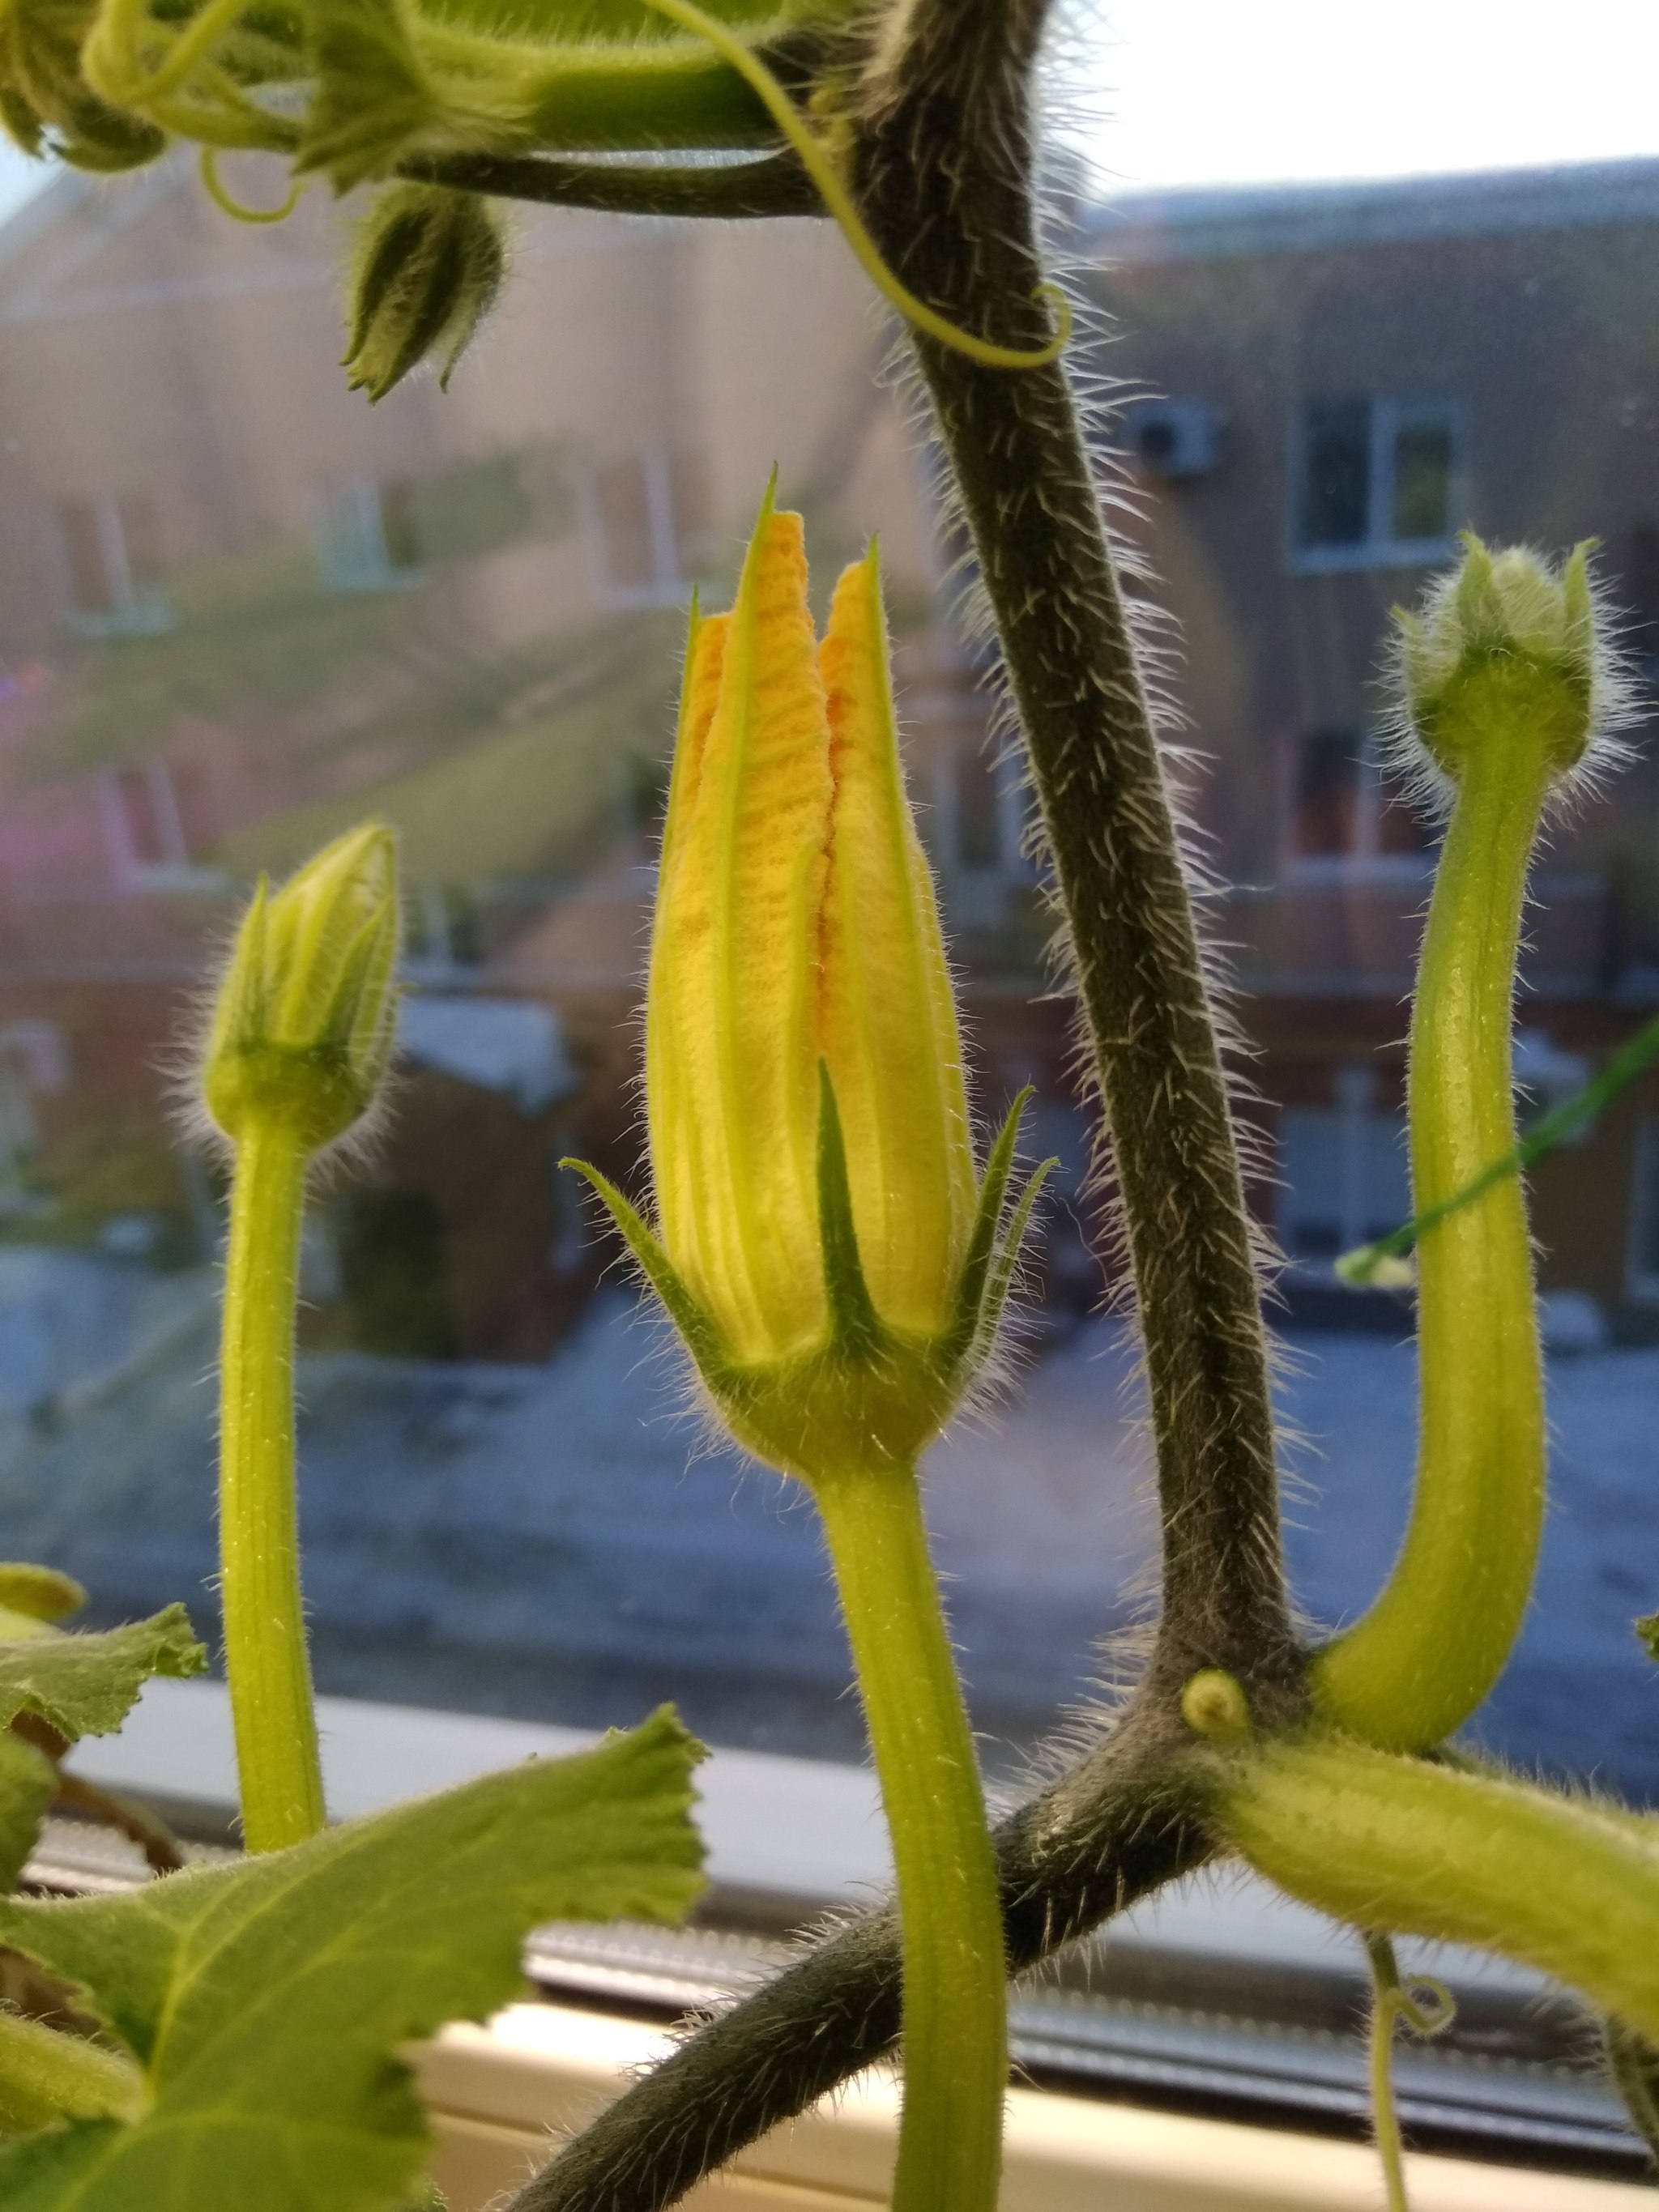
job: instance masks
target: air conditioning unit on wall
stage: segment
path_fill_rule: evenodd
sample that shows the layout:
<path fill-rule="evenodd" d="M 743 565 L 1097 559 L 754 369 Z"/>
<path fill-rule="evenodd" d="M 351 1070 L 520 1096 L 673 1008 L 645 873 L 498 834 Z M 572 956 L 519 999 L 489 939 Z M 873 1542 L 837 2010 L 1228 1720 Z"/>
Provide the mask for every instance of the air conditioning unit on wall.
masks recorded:
<path fill-rule="evenodd" d="M 1113 428 L 1113 441 L 1150 473 L 1170 480 L 1189 479 L 1212 472 L 1218 462 L 1221 417 L 1217 409 L 1206 401 L 1190 398 L 1150 398 L 1129 402 L 1118 412 Z"/>

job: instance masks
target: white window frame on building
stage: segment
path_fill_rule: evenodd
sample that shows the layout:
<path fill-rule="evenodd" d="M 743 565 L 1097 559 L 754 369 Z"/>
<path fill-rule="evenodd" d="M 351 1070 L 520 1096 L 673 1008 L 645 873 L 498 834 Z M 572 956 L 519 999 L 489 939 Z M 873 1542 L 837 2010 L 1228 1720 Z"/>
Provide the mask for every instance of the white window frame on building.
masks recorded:
<path fill-rule="evenodd" d="M 0 1218 L 10 1218 L 43 1210 L 44 1200 L 29 1186 L 27 1168 L 40 1144 L 33 1101 L 40 1094 L 63 1091 L 70 1079 L 69 1054 L 64 1034 L 54 1022 L 36 1018 L 17 1020 L 0 1025 Z"/>
<path fill-rule="evenodd" d="M 165 594 L 146 574 L 137 546 L 155 532 L 146 495 L 134 492 L 61 500 L 53 507 L 52 520 L 64 608 L 64 625 L 72 635 L 91 639 L 164 634 L 173 627 L 173 616 Z"/>
<path fill-rule="evenodd" d="M 1466 408 L 1460 398 L 1444 394 L 1361 394 L 1305 398 L 1294 410 L 1290 426 L 1289 485 L 1289 563 L 1294 573 L 1318 573 L 1434 563 L 1451 553 L 1462 518 L 1467 437 Z M 1308 535 L 1310 437 L 1317 414 L 1343 409 L 1365 411 L 1363 528 L 1352 538 L 1318 538 Z M 1405 441 L 1416 432 L 1444 437 L 1447 448 L 1443 524 L 1431 534 L 1402 532 L 1396 527 L 1401 485 L 1401 455 Z"/>
<path fill-rule="evenodd" d="M 96 785 L 106 850 L 113 876 L 122 889 L 146 890 L 217 890 L 224 884 L 222 870 L 192 861 L 173 772 L 165 759 L 155 757 L 103 769 Z M 149 836 L 142 838 L 135 830 L 130 799 L 130 783 L 123 779 L 136 781 L 142 789 Z"/>
<path fill-rule="evenodd" d="M 942 879 L 941 888 L 952 921 L 959 926 L 994 927 L 1003 919 L 1012 896 L 1024 891 L 1035 879 L 1037 870 L 1026 848 L 1030 797 L 1013 760 L 994 750 L 984 739 L 964 736 L 959 742 L 943 744 L 935 750 L 929 782 L 933 819 L 928 825 L 928 842 Z M 982 814 L 994 849 L 982 858 L 965 852 L 968 810 L 963 791 L 969 775 L 988 782 L 990 803 Z"/>
<path fill-rule="evenodd" d="M 579 473 L 579 494 L 583 533 L 593 593 L 599 606 L 621 611 L 681 605 L 690 587 L 682 556 L 682 533 L 675 495 L 673 456 L 665 447 L 596 461 Z M 617 543 L 607 511 L 606 485 L 635 471 L 645 530 L 628 552 L 643 551 L 643 562 L 628 558 Z"/>
<path fill-rule="evenodd" d="M 1431 878 L 1435 862 L 1434 840 L 1429 838 L 1419 850 L 1386 850 L 1382 834 L 1386 816 L 1405 803 L 1400 787 L 1386 775 L 1377 735 L 1358 726 L 1349 731 L 1334 725 L 1299 731 L 1287 754 L 1281 807 L 1283 877 L 1289 884 L 1308 885 L 1364 883 L 1413 884 Z M 1346 849 L 1314 852 L 1299 848 L 1297 839 L 1302 816 L 1302 777 L 1308 749 L 1314 744 L 1351 740 L 1353 781 L 1352 841 Z"/>
<path fill-rule="evenodd" d="M 1294 1267 L 1323 1273 L 1337 1257 L 1392 1230 L 1410 1216 L 1404 1113 L 1377 1109 L 1376 1070 L 1362 1062 L 1335 1069 L 1333 1106 L 1285 1108 L 1281 1116 L 1279 1132 L 1280 1186 L 1278 1192 L 1277 1229 L 1281 1245 Z M 1330 1174 L 1325 1191 L 1297 1186 L 1297 1154 L 1311 1147 L 1325 1153 Z M 1313 1253 L 1301 1249 L 1304 1224 L 1328 1225 L 1335 1241 L 1333 1251 Z"/>
<path fill-rule="evenodd" d="M 386 482 L 362 476 L 339 483 L 325 496 L 319 538 L 319 567 L 326 588 L 340 593 L 372 592 L 407 588 L 417 580 L 422 568 L 418 549 L 418 530 L 410 514 L 396 512 L 411 500 L 411 486 L 404 480 Z"/>

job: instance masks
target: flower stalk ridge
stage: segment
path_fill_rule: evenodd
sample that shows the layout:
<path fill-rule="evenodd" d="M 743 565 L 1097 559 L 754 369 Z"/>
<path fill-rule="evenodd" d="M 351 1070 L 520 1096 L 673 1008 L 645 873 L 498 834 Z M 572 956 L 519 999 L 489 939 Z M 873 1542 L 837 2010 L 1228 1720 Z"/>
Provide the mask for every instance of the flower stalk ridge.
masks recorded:
<path fill-rule="evenodd" d="M 811 1486 L 823 1520 L 892 1834 L 902 1931 L 905 2099 L 894 2201 L 903 2212 L 990 2212 L 995 2203 L 1006 2061 L 1004 1939 L 977 1767 L 928 1553 L 915 1466 L 988 1358 L 1044 1168 L 1015 1196 L 1009 1187 L 1021 1100 L 976 1173 L 955 1007 L 931 878 L 905 798 L 876 550 L 842 575 L 821 643 L 811 623 L 801 518 L 776 511 L 768 493 L 729 614 L 692 619 L 661 862 L 647 1007 L 646 1094 L 659 1222 L 654 1232 L 604 1178 L 585 1168 L 666 1304 L 720 1415 L 743 1446 Z"/>
<path fill-rule="evenodd" d="M 335 840 L 272 897 L 262 880 L 242 924 L 215 1004 L 201 1077 L 209 1115 L 234 1149 L 221 1358 L 220 1531 L 223 1619 L 246 1844 L 257 1852 L 300 1842 L 323 1826 L 324 1803 L 301 1589 L 295 1490 L 294 1338 L 307 1170 L 313 1157 L 347 1137 L 372 1109 L 390 1061 L 397 1024 L 394 977 L 400 939 L 394 843 L 390 830 L 373 823 Z"/>

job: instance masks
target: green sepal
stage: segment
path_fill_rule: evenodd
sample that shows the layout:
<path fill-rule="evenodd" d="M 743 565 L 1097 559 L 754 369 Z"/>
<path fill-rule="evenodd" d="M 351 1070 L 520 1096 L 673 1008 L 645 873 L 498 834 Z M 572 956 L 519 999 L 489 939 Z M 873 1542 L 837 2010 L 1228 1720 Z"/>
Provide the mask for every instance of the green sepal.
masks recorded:
<path fill-rule="evenodd" d="M 1039 1164 L 1027 1179 L 1015 1203 L 1006 1230 L 992 1263 L 971 1356 L 981 1360 L 988 1352 L 1001 1320 L 1036 1203 L 1051 1172 L 1060 1163 L 1052 1156 Z"/>
<path fill-rule="evenodd" d="M 965 1358 L 977 1334 L 987 1283 L 995 1251 L 1024 1111 L 1035 1093 L 1029 1085 L 1013 1099 L 988 1154 L 959 1282 L 954 1315 L 945 1340 L 945 1358 L 958 1363 Z"/>
<path fill-rule="evenodd" d="M 830 1318 L 830 1344 L 842 1356 L 867 1358 L 878 1352 L 885 1335 L 867 1287 L 859 1252 L 842 1127 L 827 1064 L 819 1061 L 820 1104 L 817 1166 L 820 1237 L 824 1283 Z"/>
<path fill-rule="evenodd" d="M 947 1371 L 971 1377 L 988 1356 L 1006 1306 L 1018 1261 L 1038 1196 L 1058 1161 L 1052 1157 L 1040 1164 L 1022 1185 L 1005 1227 L 1004 1221 L 1020 1125 L 1034 1090 L 1029 1085 L 1015 1097 L 994 1140 L 986 1166 L 959 1284 L 952 1322 L 940 1350 Z"/>
<path fill-rule="evenodd" d="M 1633 1624 L 1634 1631 L 1651 1658 L 1659 1662 L 1659 1613 L 1638 1619 Z"/>
<path fill-rule="evenodd" d="M 655 1235 L 622 1192 L 592 1164 L 566 1156 L 557 1164 L 582 1176 L 606 1207 L 629 1249 L 650 1282 L 703 1376 L 713 1383 L 726 1377 L 729 1366 L 714 1324 L 686 1285 Z"/>

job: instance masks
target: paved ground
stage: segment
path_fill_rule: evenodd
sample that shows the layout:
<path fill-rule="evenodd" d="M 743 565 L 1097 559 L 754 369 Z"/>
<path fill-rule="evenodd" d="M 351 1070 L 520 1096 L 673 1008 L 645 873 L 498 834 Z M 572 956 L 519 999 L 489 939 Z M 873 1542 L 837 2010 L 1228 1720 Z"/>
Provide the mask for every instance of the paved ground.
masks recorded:
<path fill-rule="evenodd" d="M 302 1503 L 319 1681 L 334 1691 L 588 1723 L 625 1722 L 670 1695 L 712 1741 L 854 1755 L 861 1740 L 842 1640 L 807 1500 L 721 1449 L 700 1449 L 657 1339 L 625 1299 L 609 1298 L 555 1359 L 540 1367 L 487 1369 L 330 1357 L 305 1366 Z M 1099 1636 L 1144 1618 L 1153 1532 L 1125 1333 L 1103 1321 L 1047 1352 L 996 1425 L 970 1426 L 938 1449 L 927 1471 L 929 1511 L 978 1720 L 1006 1765 L 1088 1689 Z M 1605 1352 L 1555 1363 L 1555 1498 L 1534 1620 L 1479 1732 L 1526 1764 L 1577 1765 L 1659 1802 L 1659 1676 L 1633 1640 L 1630 1619 L 1659 1602 L 1659 1352 Z M 0 1553 L 51 1559 L 82 1577 L 109 1619 L 180 1595 L 212 1627 L 211 1322 L 181 1290 L 143 1341 L 109 1338 L 116 1378 L 0 1430 Z M 1393 1555 L 1411 1474 L 1413 1354 L 1374 1336 L 1303 1337 L 1286 1411 L 1325 1455 L 1299 1449 L 1290 1547 L 1303 1603 L 1333 1621 L 1362 1607 Z"/>

